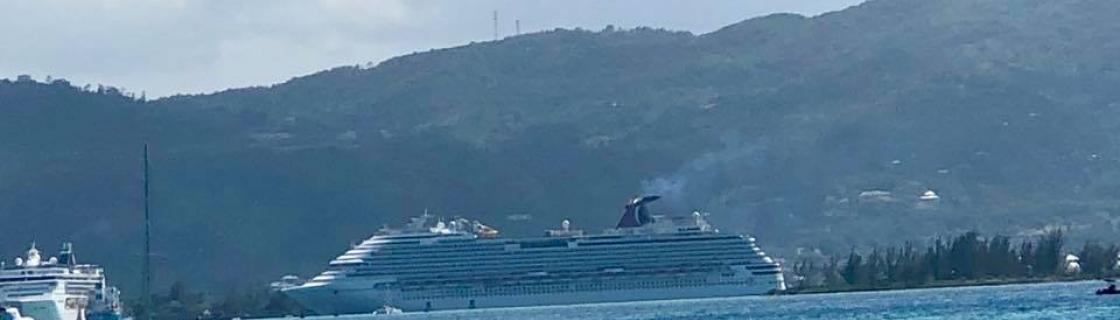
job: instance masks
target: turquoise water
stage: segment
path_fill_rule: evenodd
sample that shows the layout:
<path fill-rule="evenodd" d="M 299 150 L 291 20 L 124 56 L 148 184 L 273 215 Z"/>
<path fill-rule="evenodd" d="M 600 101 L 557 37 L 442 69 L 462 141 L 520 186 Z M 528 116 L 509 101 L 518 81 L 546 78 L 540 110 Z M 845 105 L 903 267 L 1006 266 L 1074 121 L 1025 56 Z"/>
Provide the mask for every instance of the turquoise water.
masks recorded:
<path fill-rule="evenodd" d="M 374 316 L 316 317 L 330 319 L 486 319 L 505 320 L 566 319 L 694 320 L 741 319 L 1036 319 L 1120 319 L 1120 295 L 1108 296 L 1097 296 L 1092 293 L 1102 282 L 1058 283 L 956 288 L 924 289 L 874 292 L 748 297 L 715 299 L 602 304 L 589 305 L 457 311 Z"/>

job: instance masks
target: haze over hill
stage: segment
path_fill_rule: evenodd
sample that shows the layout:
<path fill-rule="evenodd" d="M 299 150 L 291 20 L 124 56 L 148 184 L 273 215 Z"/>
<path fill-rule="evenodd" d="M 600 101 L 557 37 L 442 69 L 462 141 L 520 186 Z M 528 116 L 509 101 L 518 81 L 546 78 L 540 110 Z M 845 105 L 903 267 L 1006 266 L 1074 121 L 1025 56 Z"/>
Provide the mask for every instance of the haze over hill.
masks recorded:
<path fill-rule="evenodd" d="M 286 273 L 312 274 L 352 242 L 423 211 L 481 219 L 510 235 L 534 235 L 568 217 L 576 227 L 593 230 L 613 226 L 623 200 L 638 193 L 663 194 L 654 211 L 708 211 L 722 230 L 752 233 L 777 256 L 795 260 L 798 248 L 845 254 L 849 248 L 925 239 L 969 230 L 1024 236 L 1055 226 L 1070 227 L 1076 235 L 1115 239 L 1120 226 L 1118 125 L 1120 121 L 1120 65 L 1112 55 L 1120 46 L 1120 3 L 1104 1 L 877 0 L 813 18 L 783 14 L 747 20 L 704 35 L 653 29 L 557 30 L 398 57 L 372 67 L 340 67 L 270 86 L 144 101 L 124 97 L 112 90 L 82 91 L 63 82 L 0 81 L 0 147 L 0 212 L 4 212 L 2 252 L 15 254 L 33 239 L 53 247 L 60 238 L 75 241 L 82 258 L 103 262 L 120 282 L 133 285 L 140 258 L 140 146 L 146 141 L 153 146 L 154 231 L 160 280 L 186 279 L 211 287 L 262 283 Z M 931 189 L 940 200 L 918 198 Z M 510 215 L 531 215 L 528 221 L 509 220 Z"/>

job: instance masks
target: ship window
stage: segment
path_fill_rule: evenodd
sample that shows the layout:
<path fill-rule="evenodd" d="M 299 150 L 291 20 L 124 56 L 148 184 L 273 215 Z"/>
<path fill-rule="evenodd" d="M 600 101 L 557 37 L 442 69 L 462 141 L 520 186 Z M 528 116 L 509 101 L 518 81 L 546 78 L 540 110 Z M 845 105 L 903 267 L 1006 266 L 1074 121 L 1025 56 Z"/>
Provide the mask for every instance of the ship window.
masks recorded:
<path fill-rule="evenodd" d="M 566 247 L 569 240 L 563 239 L 550 239 L 548 240 L 526 241 L 520 243 L 521 248 L 541 248 L 562 247 Z"/>

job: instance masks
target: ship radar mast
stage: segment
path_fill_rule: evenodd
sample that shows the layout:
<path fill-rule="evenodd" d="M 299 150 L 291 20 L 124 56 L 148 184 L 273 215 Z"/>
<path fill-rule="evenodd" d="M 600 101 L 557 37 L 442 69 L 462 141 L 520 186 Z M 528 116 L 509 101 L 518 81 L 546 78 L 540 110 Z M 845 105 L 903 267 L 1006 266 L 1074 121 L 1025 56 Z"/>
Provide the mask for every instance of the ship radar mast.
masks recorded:
<path fill-rule="evenodd" d="M 695 225 L 703 231 L 712 231 L 713 229 L 710 224 L 707 220 L 709 213 L 705 212 L 695 211 L 694 210 L 693 215 Z"/>
<path fill-rule="evenodd" d="M 37 267 L 41 265 L 42 261 L 40 253 L 37 249 L 35 243 L 33 242 L 30 248 L 27 252 L 26 261 L 23 262 L 26 267 Z"/>
<path fill-rule="evenodd" d="M 418 217 L 412 217 L 410 222 L 406 224 L 406 228 L 411 231 L 423 230 L 428 222 L 433 216 L 429 213 L 427 209 L 425 209 L 424 214 Z"/>
<path fill-rule="evenodd" d="M 550 230 L 546 230 L 545 235 L 551 237 L 577 236 L 583 235 L 583 232 L 580 230 L 572 230 L 570 221 L 566 219 L 563 219 L 560 225 L 560 229 Z"/>
<path fill-rule="evenodd" d="M 59 258 L 58 260 L 60 264 L 70 266 L 76 265 L 76 259 L 72 249 L 72 243 L 64 242 L 60 251 Z"/>

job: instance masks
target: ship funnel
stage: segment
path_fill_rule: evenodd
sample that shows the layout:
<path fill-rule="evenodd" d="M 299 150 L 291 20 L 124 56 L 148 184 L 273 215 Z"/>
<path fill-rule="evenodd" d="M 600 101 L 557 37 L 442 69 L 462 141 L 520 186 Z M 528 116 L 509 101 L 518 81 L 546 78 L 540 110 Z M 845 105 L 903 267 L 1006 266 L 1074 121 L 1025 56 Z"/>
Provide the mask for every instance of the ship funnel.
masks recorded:
<path fill-rule="evenodd" d="M 623 214 L 616 228 L 626 228 L 639 227 L 654 222 L 652 215 L 650 215 L 645 205 L 646 204 L 660 199 L 662 197 L 655 195 L 650 195 L 648 196 L 636 197 L 624 206 Z"/>

